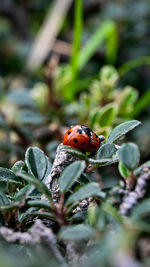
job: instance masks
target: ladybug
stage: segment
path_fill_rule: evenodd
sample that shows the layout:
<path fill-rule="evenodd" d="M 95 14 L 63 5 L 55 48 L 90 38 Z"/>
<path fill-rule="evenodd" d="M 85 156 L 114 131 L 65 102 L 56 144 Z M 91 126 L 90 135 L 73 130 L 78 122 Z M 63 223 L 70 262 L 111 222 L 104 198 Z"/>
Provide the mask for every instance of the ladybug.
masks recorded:
<path fill-rule="evenodd" d="M 94 152 L 98 150 L 100 146 L 100 142 L 104 140 L 105 139 L 104 136 L 102 136 L 98 137 L 91 129 L 86 126 L 82 125 L 76 125 L 71 128 L 65 133 L 63 141 L 63 145 L 66 145 L 79 150 L 83 152 Z"/>

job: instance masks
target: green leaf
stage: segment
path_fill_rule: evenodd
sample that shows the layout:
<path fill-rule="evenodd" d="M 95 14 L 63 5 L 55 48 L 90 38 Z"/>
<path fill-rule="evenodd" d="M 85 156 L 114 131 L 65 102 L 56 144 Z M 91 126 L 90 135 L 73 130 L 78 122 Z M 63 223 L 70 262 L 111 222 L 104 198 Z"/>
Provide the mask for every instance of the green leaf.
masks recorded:
<path fill-rule="evenodd" d="M 14 201 L 19 202 L 17 201 L 21 201 L 27 198 L 30 193 L 31 195 L 31 193 L 34 189 L 35 187 L 29 184 L 27 185 L 22 188 L 16 193 L 14 197 Z"/>
<path fill-rule="evenodd" d="M 150 212 L 150 199 L 147 199 L 143 201 L 139 204 L 138 203 L 138 207 L 137 205 L 132 212 L 131 216 L 130 217 L 133 222 L 135 222 L 139 220 L 144 216 L 147 214 L 148 216 Z"/>
<path fill-rule="evenodd" d="M 32 207 L 27 210 L 28 211 L 23 212 L 19 212 L 18 215 L 18 221 L 22 223 L 25 219 L 29 217 L 31 212 L 37 211 L 38 209 L 34 207 Z"/>
<path fill-rule="evenodd" d="M 29 171 L 30 172 L 37 178 L 41 180 L 43 180 L 44 177 L 47 170 L 47 160 L 45 155 L 43 151 L 40 149 L 36 147 L 31 147 L 29 148 L 28 148 L 25 154 L 25 161 L 28 167 Z"/>
<path fill-rule="evenodd" d="M 84 186 L 79 188 L 79 190 L 72 194 L 68 199 L 66 203 L 68 205 L 73 203 L 78 202 L 82 200 L 91 196 L 96 196 L 98 195 L 102 197 L 102 198 L 104 197 L 104 193 L 101 191 L 99 186 L 98 183 L 91 182 L 93 183 L 90 183 Z"/>
<path fill-rule="evenodd" d="M 47 168 L 45 173 L 43 181 L 45 180 L 45 179 L 50 173 L 52 167 L 52 163 L 48 157 L 46 156 L 45 155 L 46 159 L 47 167 L 45 168 Z"/>
<path fill-rule="evenodd" d="M 70 154 L 83 160 L 88 161 L 88 159 L 86 155 L 80 151 L 76 149 L 72 148 L 68 146 L 63 145 L 61 148 L 62 149 L 70 153 Z"/>
<path fill-rule="evenodd" d="M 119 106 L 119 112 L 118 110 L 119 115 L 124 116 L 122 117 L 129 116 L 130 116 L 130 118 L 135 117 L 133 116 L 131 117 L 131 111 L 133 108 L 133 103 L 134 105 L 134 109 L 135 107 L 135 102 L 137 101 L 138 97 L 138 91 L 134 88 L 130 86 L 127 86 L 122 89 L 124 90 L 118 90 L 118 96 L 116 100 Z"/>
<path fill-rule="evenodd" d="M 87 175 L 83 173 L 82 173 L 77 182 L 81 185 L 81 186 L 86 184 L 89 183 L 90 180 L 89 180 Z"/>
<path fill-rule="evenodd" d="M 99 117 L 97 120 L 97 121 L 100 125 L 102 127 L 108 126 L 112 125 L 112 123 L 114 120 L 117 114 L 117 112 L 118 108 L 116 104 L 109 104 L 107 105 L 101 109 Z"/>
<path fill-rule="evenodd" d="M 120 161 L 119 164 L 118 169 L 119 167 L 119 171 L 122 177 L 127 178 L 129 177 L 131 172 L 126 168 L 124 164 Z"/>
<path fill-rule="evenodd" d="M 59 237 L 62 239 L 68 240 L 79 241 L 83 239 L 87 239 L 93 237 L 94 235 L 94 231 L 89 225 L 81 224 L 77 224 L 79 225 L 72 226 L 68 226 L 63 229 L 59 232 Z"/>
<path fill-rule="evenodd" d="M 136 169 L 134 171 L 134 175 L 139 175 L 142 171 L 144 168 L 144 167 L 149 168 L 150 168 L 150 160 L 146 162 L 140 166 Z"/>
<path fill-rule="evenodd" d="M 120 147 L 119 152 L 119 158 L 120 160 L 125 166 L 127 168 L 130 170 L 134 170 L 137 166 L 139 162 L 140 158 L 140 154 L 139 149 L 137 145 L 133 143 L 126 143 L 128 144 L 124 144 Z"/>
<path fill-rule="evenodd" d="M 119 79 L 119 75 L 117 71 L 113 66 L 109 65 L 106 65 L 102 67 L 100 71 L 100 80 L 102 83 L 107 89 L 107 91 L 109 87 L 109 90 L 115 87 Z"/>
<path fill-rule="evenodd" d="M 10 201 L 6 195 L 4 193 L 0 192 L 0 206 L 3 205 L 7 205 L 11 202 Z"/>
<path fill-rule="evenodd" d="M 97 159 L 99 159 L 112 158 L 112 156 L 116 153 L 117 149 L 115 145 L 112 143 L 108 144 L 110 143 L 106 144 L 103 144 L 100 148 L 97 153 Z"/>
<path fill-rule="evenodd" d="M 82 23 L 83 17 L 82 19 L 83 9 L 83 4 L 81 0 L 77 0 L 75 1 L 74 18 L 74 36 L 73 45 L 71 61 L 72 75 L 75 79 L 78 73 L 79 69 L 78 63 L 79 61 L 79 53 L 81 41 L 82 31 Z"/>
<path fill-rule="evenodd" d="M 52 220 L 54 220 L 54 215 L 50 212 L 39 212 L 37 207 L 32 207 L 30 208 L 25 212 L 24 213 L 20 212 L 18 216 L 18 218 L 19 222 L 23 223 L 24 221 L 25 220 L 30 217 L 33 216 L 31 217 L 36 217 Z"/>
<path fill-rule="evenodd" d="M 97 165 L 99 167 L 111 164 L 118 162 L 118 157 L 114 155 L 113 158 L 109 159 L 111 158 L 104 159 L 106 158 L 102 159 L 98 159 L 94 160 L 96 159 L 89 158 L 83 153 L 76 149 L 70 148 L 72 147 L 64 146 L 61 148 L 65 150 L 72 155 L 77 157 L 81 159 L 86 161 L 88 163 L 93 165 Z"/>
<path fill-rule="evenodd" d="M 95 227 L 98 220 L 99 210 L 99 209 L 96 203 L 90 203 L 90 205 L 88 207 L 88 220 L 89 224 L 93 227 Z"/>
<path fill-rule="evenodd" d="M 103 202 L 102 207 L 102 209 L 115 219 L 116 221 L 122 224 L 123 222 L 124 224 L 123 220 L 124 221 L 121 215 L 118 211 L 117 208 L 116 208 L 113 206 L 108 202 Z"/>
<path fill-rule="evenodd" d="M 52 198 L 51 192 L 50 191 L 46 185 L 44 183 L 37 179 L 33 176 L 30 173 L 30 175 L 24 171 L 20 172 L 22 173 L 18 173 L 18 176 L 30 183 L 35 186 L 38 190 L 40 192 L 45 195 L 47 199 L 51 202 Z"/>
<path fill-rule="evenodd" d="M 90 127 L 91 129 L 94 128 L 94 125 L 96 122 L 99 112 L 96 108 L 96 110 L 91 109 L 93 110 L 90 110 L 89 117 L 90 123 Z"/>
<path fill-rule="evenodd" d="M 15 173 L 17 173 L 23 169 L 24 162 L 22 161 L 18 161 L 12 166 L 11 170 Z"/>
<path fill-rule="evenodd" d="M 1 205 L 0 207 L 1 211 L 10 211 L 16 209 L 20 209 L 18 208 L 22 207 L 22 203 L 16 202 L 11 202 L 10 204 L 6 205 Z"/>
<path fill-rule="evenodd" d="M 59 179 L 60 190 L 62 193 L 66 193 L 77 179 L 78 179 L 84 170 L 85 168 L 85 162 L 83 161 L 77 161 L 75 162 L 74 162 L 64 169 L 64 170 L 61 175 Z"/>
<path fill-rule="evenodd" d="M 20 185 L 22 185 L 22 183 L 15 174 L 16 173 L 14 173 L 10 170 L 9 169 L 0 167 L 0 182 L 4 182 L 13 183 L 19 186 Z"/>
<path fill-rule="evenodd" d="M 92 56 L 104 41 L 109 42 L 110 38 L 111 38 L 111 46 L 112 44 L 112 40 L 113 36 L 114 36 L 115 40 L 116 43 L 117 39 L 116 41 L 116 36 L 117 35 L 112 35 L 112 33 L 114 34 L 114 31 L 116 27 L 113 21 L 104 21 L 100 26 L 94 33 L 92 36 L 80 52 L 79 55 L 79 68 L 81 69 L 85 66 Z M 107 52 L 107 57 L 109 60 L 110 56 L 110 43 L 108 43 L 108 44 L 107 48 L 109 49 Z M 114 45 L 114 42 L 113 45 L 113 46 L 115 50 L 117 49 L 117 45 Z M 116 54 L 116 51 L 114 51 L 114 54 Z M 114 56 L 114 58 L 113 61 L 115 58 Z"/>
<path fill-rule="evenodd" d="M 116 61 L 117 56 L 118 54 L 117 55 L 118 45 L 118 32 L 117 27 L 114 27 L 110 33 L 109 34 L 109 38 L 107 39 L 106 48 L 106 59 L 108 63 L 114 64 Z"/>
<path fill-rule="evenodd" d="M 70 221 L 76 222 L 79 221 L 83 221 L 81 222 L 85 221 L 85 220 L 87 217 L 87 212 L 85 209 L 84 211 L 80 211 L 74 214 L 70 219 Z"/>
<path fill-rule="evenodd" d="M 27 204 L 27 206 L 33 207 L 42 208 L 50 210 L 52 210 L 52 208 L 50 204 L 48 202 L 39 200 L 28 200 L 26 204 Z"/>
<path fill-rule="evenodd" d="M 117 158 L 116 154 L 111 158 L 97 159 L 96 160 L 91 158 L 89 158 L 89 163 L 95 166 L 96 167 L 97 165 L 97 169 L 99 167 L 108 165 L 113 164 L 117 162 L 118 162 L 118 156 Z"/>
<path fill-rule="evenodd" d="M 26 218 L 24 216 L 24 219 L 26 219 L 28 217 L 30 216 L 37 217 L 50 220 L 55 220 L 53 213 L 48 212 L 34 211 L 33 212 L 29 212 L 31 213 L 27 215 L 29 216 L 26 216 Z"/>
<path fill-rule="evenodd" d="M 137 120 L 130 120 L 132 121 L 128 121 L 119 125 L 113 129 L 109 136 L 108 135 L 107 143 L 112 143 L 116 141 L 118 139 L 124 135 L 128 132 L 135 128 L 136 127 L 141 124 L 141 122 Z"/>
<path fill-rule="evenodd" d="M 139 233 L 145 233 L 143 234 L 147 233 L 150 234 L 150 231 L 149 222 L 145 222 L 145 220 L 142 220 L 134 222 L 135 224 L 135 229 L 138 230 Z"/>
<path fill-rule="evenodd" d="M 129 61 L 128 61 L 121 66 L 118 71 L 119 71 L 119 73 L 121 77 L 125 75 L 128 72 L 134 68 L 135 68 L 139 66 L 146 65 L 150 65 L 150 57 L 148 56 L 144 56 L 146 57 L 141 57 L 133 59 Z"/>

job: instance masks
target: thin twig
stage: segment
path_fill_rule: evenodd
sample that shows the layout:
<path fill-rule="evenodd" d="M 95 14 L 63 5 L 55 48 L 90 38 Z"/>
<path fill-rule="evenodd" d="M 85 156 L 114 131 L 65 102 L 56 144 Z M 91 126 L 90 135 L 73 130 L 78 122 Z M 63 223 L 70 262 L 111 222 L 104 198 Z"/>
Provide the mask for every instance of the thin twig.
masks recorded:
<path fill-rule="evenodd" d="M 76 160 L 77 160 L 77 158 L 73 156 L 64 150 L 62 150 L 62 144 L 60 144 L 57 149 L 56 154 L 56 156 L 50 173 L 47 177 L 45 181 L 45 183 L 52 193 L 53 199 L 56 202 L 58 202 L 60 198 L 60 193 L 58 180 L 60 175 L 65 168 L 67 166 Z M 44 198 L 45 197 L 41 198 L 44 199 Z"/>
<path fill-rule="evenodd" d="M 52 49 L 54 52 L 60 55 L 64 55 L 65 56 L 70 57 L 72 49 L 72 45 L 71 44 L 61 40 L 56 40 L 56 41 Z"/>
<path fill-rule="evenodd" d="M 79 266 L 77 265 L 79 261 L 79 257 L 78 253 L 77 253 L 74 245 L 73 242 L 69 241 L 67 242 L 66 243 L 66 253 L 68 261 L 68 262 L 70 265 L 71 266 Z"/>
<path fill-rule="evenodd" d="M 139 200 L 143 198 L 146 192 L 146 189 L 147 183 L 150 179 L 150 170 L 148 168 L 144 168 L 146 169 L 143 169 L 143 173 L 141 174 L 137 180 L 136 186 L 135 186 L 134 190 L 130 191 L 129 190 L 125 190 L 125 192 L 122 203 L 121 204 L 119 209 L 121 214 L 127 216 L 130 211 L 133 207 L 135 205 L 136 205 Z"/>
<path fill-rule="evenodd" d="M 15 232 L 12 230 L 6 227 L 0 227 L 0 237 L 2 238 L 9 243 L 15 243 L 23 245 L 28 245 L 32 246 L 39 245 L 46 245 L 47 248 L 50 249 L 55 257 L 58 261 L 59 263 L 64 264 L 64 259 L 59 250 L 57 247 L 57 240 L 54 234 L 51 229 L 47 227 L 43 224 L 41 220 L 38 219 L 28 231 L 24 233 L 20 232 Z"/>

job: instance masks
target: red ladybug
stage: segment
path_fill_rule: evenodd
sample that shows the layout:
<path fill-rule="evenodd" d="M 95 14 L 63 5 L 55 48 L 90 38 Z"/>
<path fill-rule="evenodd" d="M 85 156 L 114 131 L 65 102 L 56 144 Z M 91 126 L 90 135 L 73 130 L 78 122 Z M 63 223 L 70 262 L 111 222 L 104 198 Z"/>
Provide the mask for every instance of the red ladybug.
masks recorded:
<path fill-rule="evenodd" d="M 100 139 L 91 129 L 86 126 L 80 125 L 76 125 L 71 128 L 65 133 L 63 141 L 63 145 L 66 145 L 77 149 L 83 152 L 92 152 L 98 150 L 98 149 L 100 146 L 100 141 L 102 141 L 105 139 L 102 135 Z"/>

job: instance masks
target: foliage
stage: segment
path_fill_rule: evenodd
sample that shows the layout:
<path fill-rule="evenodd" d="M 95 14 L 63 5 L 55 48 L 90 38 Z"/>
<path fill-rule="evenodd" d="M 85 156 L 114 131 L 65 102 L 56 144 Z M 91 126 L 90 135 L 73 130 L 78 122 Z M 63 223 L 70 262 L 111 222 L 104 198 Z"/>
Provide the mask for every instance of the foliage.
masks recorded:
<path fill-rule="evenodd" d="M 112 187 L 107 191 L 100 186 L 98 182 L 89 181 L 89 178 L 85 172 L 85 162 L 79 160 L 74 162 L 65 169 L 60 176 L 59 181 L 61 195 L 59 204 L 54 204 L 51 193 L 43 181 L 50 171 L 50 166 L 47 157 L 42 150 L 36 147 L 31 147 L 26 150 L 24 162 L 16 162 L 12 169 L 0 168 L 0 186 L 1 190 L 0 197 L 0 224 L 9 226 L 11 220 L 7 218 L 8 211 L 10 216 L 16 216 L 15 226 L 24 230 L 29 219 L 36 217 L 43 219 L 51 220 L 58 223 L 56 234 L 58 238 L 65 242 L 70 240 L 77 244 L 80 242 L 80 246 L 82 246 L 82 253 L 89 256 L 89 264 L 97 264 L 99 260 L 103 260 L 105 266 L 106 262 L 110 260 L 113 253 L 117 257 L 120 250 L 128 257 L 135 248 L 140 235 L 146 232 L 149 233 L 148 222 L 143 220 L 149 211 L 149 198 L 137 206 L 128 219 L 122 217 L 117 209 L 114 205 L 111 199 L 112 193 Z M 105 165 L 109 165 L 115 163 L 123 163 L 125 168 L 129 170 L 128 175 L 129 180 L 131 170 L 138 173 L 143 170 L 140 167 L 136 170 L 139 159 L 139 152 L 137 146 L 131 143 L 125 143 L 120 146 L 113 145 L 113 142 L 140 124 L 140 122 L 134 120 L 118 125 L 108 137 L 108 141 L 98 150 L 96 158 L 92 158 L 74 149 L 68 148 L 64 146 L 65 150 L 79 158 L 83 159 L 88 163 L 95 168 L 100 168 Z M 74 212 L 81 201 L 90 197 L 93 200 L 86 211 L 85 209 L 84 216 L 78 212 Z M 91 246 L 84 248 L 87 240 L 92 240 Z M 130 245 L 130 254 L 127 246 L 134 235 L 134 241 Z M 43 194 L 46 197 L 47 201 L 40 200 Z M 103 241 L 105 243 L 103 250 L 100 250 Z M 85 180 L 79 180 L 84 173 Z M 113 246 L 110 241 L 113 236 Z M 95 256 L 93 259 L 93 250 L 95 251 Z M 83 264 L 87 264 L 86 257 Z M 111 223 L 111 229 L 107 229 Z M 113 195 L 117 199 L 118 195 Z M 109 258 L 107 252 L 110 251 Z M 133 159 L 130 155 L 134 155 Z M 121 241 L 123 238 L 124 242 Z"/>
<path fill-rule="evenodd" d="M 67 260 L 74 253 L 79 254 L 81 266 L 119 266 L 123 263 L 133 266 L 149 266 L 149 209 L 149 183 L 140 179 L 144 169 L 148 171 L 150 167 L 149 152 L 150 141 L 149 132 L 150 128 L 149 111 L 150 96 L 149 83 L 149 67 L 150 63 L 149 48 L 149 0 L 105 1 L 93 1 L 79 0 L 73 1 L 61 27 L 57 29 L 58 21 L 61 17 L 54 13 L 54 22 L 49 29 L 50 34 L 55 29 L 55 35 L 50 39 L 55 39 L 53 46 L 49 47 L 48 38 L 44 42 L 49 50 L 45 51 L 44 45 L 40 49 L 46 53 L 45 61 L 41 62 L 37 69 L 28 69 L 28 62 L 39 36 L 54 10 L 55 3 L 59 6 L 64 5 L 63 0 L 50 1 L 46 0 L 24 1 L 7 0 L 0 3 L 0 56 L 1 60 L 0 69 L 0 230 L 3 226 L 26 234 L 33 222 L 40 218 L 44 224 L 50 226 L 55 234 L 57 241 L 55 245 L 62 257 L 63 266 L 70 266 Z M 56 205 L 53 200 L 52 194 L 45 184 L 46 177 L 50 173 L 58 145 L 62 140 L 64 134 L 68 127 L 77 124 L 86 124 L 99 135 L 103 134 L 106 138 L 95 155 L 88 153 L 83 153 L 75 149 L 63 146 L 65 152 L 78 158 L 77 160 L 64 169 L 59 178 L 60 200 Z M 44 246 L 34 247 L 17 244 L 11 244 L 0 239 L 0 251 L 1 265 L 5 267 L 17 266 L 20 259 L 22 266 L 61 266 L 54 252 Z M 134 204 L 129 211 L 128 218 L 121 216 L 120 207 L 126 197 Z M 143 201 L 135 200 L 132 190 L 137 180 L 141 186 L 146 183 L 144 190 L 137 190 L 138 196 L 142 195 Z M 68 257 L 67 246 L 72 248 Z M 130 191 L 132 197 L 128 197 L 128 187 Z M 126 140 L 122 141 L 127 132 Z M 35 56 L 40 59 L 40 53 Z M 129 203 L 124 203 L 126 208 Z M 61 9 L 59 15 L 63 13 Z"/>
<path fill-rule="evenodd" d="M 27 75 L 27 80 L 23 73 L 19 73 L 19 79 L 14 79 L 11 75 L 18 70 L 13 58 L 12 64 L 10 58 L 27 56 L 25 49 L 30 50 L 29 31 L 28 27 L 26 34 L 21 32 L 19 27 L 15 34 L 7 21 L 7 16 L 3 18 L 5 36 L 2 33 L 2 48 L 1 53 L 5 55 L 2 58 L 2 66 L 0 82 L 0 156 L 0 165 L 5 166 L 9 166 L 17 160 L 22 159 L 25 151 L 28 146 L 37 145 L 46 151 L 57 146 L 57 141 L 61 141 L 64 133 L 62 127 L 65 125 L 69 126 L 73 124 L 80 123 L 88 125 L 98 134 L 102 134 L 107 137 L 114 126 L 126 120 L 137 118 L 146 108 L 149 104 L 150 96 L 149 90 L 142 92 L 142 97 L 139 98 L 139 91 L 143 90 L 143 85 L 139 84 L 136 89 L 132 86 L 122 80 L 126 73 L 130 73 L 132 69 L 145 64 L 149 64 L 149 57 L 145 56 L 127 61 L 123 59 L 117 71 L 118 65 L 114 66 L 115 62 L 120 60 L 120 43 L 119 38 L 125 40 L 125 36 L 120 34 L 120 30 L 123 20 L 130 18 L 132 25 L 135 25 L 135 17 L 126 16 L 126 12 L 132 5 L 129 0 L 127 3 L 108 3 L 102 5 L 102 14 L 103 20 L 101 21 L 98 15 L 94 14 L 95 19 L 99 22 L 96 26 L 94 20 L 92 31 L 90 26 L 91 22 L 90 17 L 85 24 L 84 21 L 85 3 L 81 1 L 76 1 L 74 12 L 74 33 L 72 54 L 67 58 L 67 62 L 63 64 L 63 57 L 58 53 L 58 61 L 60 58 L 60 65 L 54 55 L 47 60 L 46 67 L 42 67 L 33 75 Z M 29 10 L 31 13 L 31 30 L 36 33 L 41 23 L 35 22 L 35 14 L 40 18 L 39 22 L 44 18 L 48 3 L 46 0 L 43 4 L 32 2 L 31 6 L 27 4 L 26 8 L 25 21 L 27 19 Z M 145 0 L 144 4 L 136 3 L 137 8 L 136 11 L 140 13 L 138 22 L 140 26 L 143 18 L 147 26 L 147 0 Z M 67 31 L 71 31 L 68 21 L 72 20 L 71 15 L 66 18 L 61 33 L 66 37 Z M 109 9 L 111 5 L 117 7 L 118 13 L 112 16 Z M 16 5 L 21 11 L 24 10 L 24 4 L 16 2 Z M 98 56 L 99 50 L 102 50 L 104 61 L 101 65 L 101 56 Z M 123 33 L 129 32 L 129 25 L 123 27 Z M 2 51 L 7 47 L 10 53 L 7 56 Z M 22 70 L 26 68 L 22 61 L 20 70 Z M 7 65 L 6 61 L 10 63 L 4 72 L 4 65 Z M 16 41 L 12 42 L 10 41 L 13 35 Z M 20 50 L 16 48 L 16 43 L 19 43 Z M 145 146 L 149 145 L 149 140 L 146 136 L 147 141 Z M 11 0 L 12 8 L 16 7 Z M 137 28 L 135 31 L 139 40 Z M 139 8 L 143 5 L 143 11 Z M 95 55 L 97 55 L 97 59 L 95 63 Z M 107 11 L 109 15 L 106 20 Z M 59 138 L 56 141 L 56 134 Z M 88 68 L 94 69 L 89 71 Z M 95 65 L 99 67 L 91 67 Z M 22 34 L 25 34 L 24 39 Z M 11 49 L 8 48 L 11 44 Z"/>

